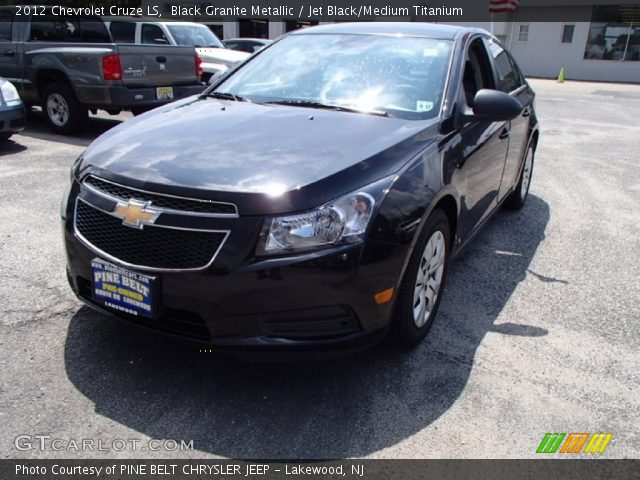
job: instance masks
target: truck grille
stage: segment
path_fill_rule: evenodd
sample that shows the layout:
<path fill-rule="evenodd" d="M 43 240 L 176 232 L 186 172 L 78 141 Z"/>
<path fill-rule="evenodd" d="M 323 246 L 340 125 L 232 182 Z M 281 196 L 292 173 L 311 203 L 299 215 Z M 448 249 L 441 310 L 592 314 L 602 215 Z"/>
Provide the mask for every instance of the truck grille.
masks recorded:
<path fill-rule="evenodd" d="M 235 205 L 230 203 L 218 202 L 200 199 L 193 199 L 171 196 L 139 190 L 113 183 L 93 176 L 89 176 L 84 180 L 84 184 L 92 188 L 110 196 L 125 200 L 134 199 L 146 202 L 152 202 L 154 207 L 179 211 L 199 213 L 220 216 L 237 216 L 237 209 Z"/>
<path fill-rule="evenodd" d="M 110 257 L 136 267 L 164 270 L 169 269 L 191 270 L 205 268 L 212 262 L 226 237 L 226 232 L 182 230 L 148 225 L 140 230 L 123 225 L 121 220 L 79 200 L 76 205 L 75 220 L 76 232 L 91 246 Z"/>

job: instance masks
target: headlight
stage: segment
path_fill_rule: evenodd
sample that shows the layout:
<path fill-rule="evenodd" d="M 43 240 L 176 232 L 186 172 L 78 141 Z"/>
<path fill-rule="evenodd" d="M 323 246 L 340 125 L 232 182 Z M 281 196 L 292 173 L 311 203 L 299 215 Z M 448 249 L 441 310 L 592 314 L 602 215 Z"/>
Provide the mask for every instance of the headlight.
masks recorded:
<path fill-rule="evenodd" d="M 74 161 L 70 170 L 70 178 L 69 182 L 64 191 L 61 202 L 60 207 L 60 215 L 63 220 L 66 219 L 66 214 L 68 206 L 68 201 L 71 190 L 75 176 L 77 170 L 82 160 L 82 156 Z"/>
<path fill-rule="evenodd" d="M 0 92 L 4 101 L 7 106 L 13 106 L 21 104 L 22 102 L 18 93 L 14 86 L 11 82 L 5 81 L 0 87 Z"/>
<path fill-rule="evenodd" d="M 362 241 L 376 209 L 376 205 L 381 199 L 394 177 L 387 177 L 357 191 L 339 198 L 313 210 L 303 213 L 269 218 L 265 220 L 261 237 L 257 250 L 257 255 L 270 255 L 291 253 L 336 245 L 353 243 Z"/>

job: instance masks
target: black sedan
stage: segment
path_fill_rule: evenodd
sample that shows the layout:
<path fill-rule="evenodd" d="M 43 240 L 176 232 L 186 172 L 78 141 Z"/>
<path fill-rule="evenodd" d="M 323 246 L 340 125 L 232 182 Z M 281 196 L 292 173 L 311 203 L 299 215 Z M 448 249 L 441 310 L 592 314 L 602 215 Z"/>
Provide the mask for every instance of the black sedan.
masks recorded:
<path fill-rule="evenodd" d="M 7 140 L 14 134 L 24 129 L 25 125 L 26 112 L 22 101 L 16 89 L 12 83 L 0 77 L 0 141 Z"/>
<path fill-rule="evenodd" d="M 484 30 L 419 23 L 360 23 L 325 25 L 288 34 L 221 79 L 202 94 L 167 105 L 118 126 L 96 140 L 73 166 L 69 191 L 62 205 L 69 281 L 76 294 L 90 306 L 151 329 L 204 342 L 221 349 L 324 350 L 367 346 L 390 334 L 402 345 L 415 346 L 426 334 L 436 317 L 450 261 L 501 205 L 520 209 L 527 199 L 538 135 L 533 92 L 509 52 Z"/>

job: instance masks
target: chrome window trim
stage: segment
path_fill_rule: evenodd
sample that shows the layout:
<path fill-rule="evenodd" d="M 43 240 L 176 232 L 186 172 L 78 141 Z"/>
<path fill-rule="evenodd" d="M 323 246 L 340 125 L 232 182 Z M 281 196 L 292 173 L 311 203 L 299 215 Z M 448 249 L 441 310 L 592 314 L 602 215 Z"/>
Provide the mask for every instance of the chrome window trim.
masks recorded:
<path fill-rule="evenodd" d="M 154 208 L 161 209 L 164 213 L 168 213 L 189 216 L 198 216 L 212 218 L 239 218 L 238 210 L 236 205 L 229 202 L 211 201 L 189 197 L 185 197 L 162 193 L 149 191 L 124 185 L 93 175 L 89 175 L 82 180 L 82 186 L 96 194 L 108 199 L 115 201 L 120 200 L 129 200 L 129 199 L 118 197 L 103 191 L 98 188 L 86 183 L 86 180 L 91 177 L 118 187 L 143 193 L 182 200 L 198 202 L 206 204 L 212 204 L 231 205 L 234 209 L 236 213 L 222 214 L 201 212 L 197 212 L 186 210 L 181 210 L 169 209 L 153 205 L 153 201 L 150 202 Z M 143 199 L 136 199 L 141 201 Z"/>
<path fill-rule="evenodd" d="M 78 202 L 82 202 L 90 207 L 105 213 L 109 213 L 85 200 L 77 196 L 73 214 L 73 224 L 74 236 L 85 246 L 104 259 L 123 267 L 142 271 L 155 272 L 173 272 L 177 273 L 184 272 L 196 272 L 205 270 L 211 266 L 229 237 L 230 230 L 208 230 L 166 226 L 162 225 L 150 225 L 151 228 L 155 227 L 191 231 L 210 233 L 224 233 L 225 235 L 209 262 L 205 265 L 201 267 L 187 268 L 162 268 L 152 267 L 134 264 L 121 260 L 116 257 L 109 254 L 94 245 L 80 233 L 77 227 L 77 220 Z"/>

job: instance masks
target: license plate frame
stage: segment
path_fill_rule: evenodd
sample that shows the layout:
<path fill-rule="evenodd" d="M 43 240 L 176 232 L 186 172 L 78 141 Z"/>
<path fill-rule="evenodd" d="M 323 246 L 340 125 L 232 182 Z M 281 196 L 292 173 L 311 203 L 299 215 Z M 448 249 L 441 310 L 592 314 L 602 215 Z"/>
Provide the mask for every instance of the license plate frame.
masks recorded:
<path fill-rule="evenodd" d="M 101 306 L 138 317 L 152 319 L 156 318 L 158 291 L 158 277 L 144 274 L 114 264 L 99 258 L 95 258 L 91 261 L 92 283 L 92 299 Z"/>
<path fill-rule="evenodd" d="M 174 94 L 173 87 L 169 86 L 162 86 L 160 87 L 156 87 L 156 96 L 157 100 L 173 100 L 174 98 Z"/>

